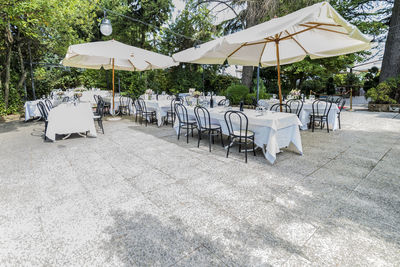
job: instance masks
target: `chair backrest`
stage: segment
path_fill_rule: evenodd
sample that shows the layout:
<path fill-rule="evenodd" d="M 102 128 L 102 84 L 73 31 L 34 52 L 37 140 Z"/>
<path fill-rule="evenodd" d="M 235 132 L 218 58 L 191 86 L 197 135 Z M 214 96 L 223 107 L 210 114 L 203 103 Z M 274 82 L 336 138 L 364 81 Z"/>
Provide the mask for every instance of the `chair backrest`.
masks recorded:
<path fill-rule="evenodd" d="M 47 121 L 48 117 L 48 112 L 45 105 L 42 101 L 39 101 L 37 104 L 37 106 L 41 115 L 42 118 Z"/>
<path fill-rule="evenodd" d="M 104 114 L 104 110 L 105 102 L 103 100 L 99 100 L 97 104 L 96 111 L 97 115 L 101 116 L 99 117 L 102 118 Z"/>
<path fill-rule="evenodd" d="M 303 101 L 296 99 L 291 99 L 293 100 L 289 100 L 285 103 L 290 107 L 291 111 L 291 112 L 295 113 L 299 118 L 301 111 L 303 107 Z"/>
<path fill-rule="evenodd" d="M 175 111 L 175 113 L 179 121 L 179 123 L 188 123 L 189 119 L 188 120 L 188 115 L 186 107 L 181 103 L 175 103 L 174 109 Z"/>
<path fill-rule="evenodd" d="M 66 97 L 63 97 L 62 102 L 68 102 L 69 101 L 69 97 L 68 96 L 64 96 Z"/>
<path fill-rule="evenodd" d="M 272 105 L 270 109 L 271 111 L 275 111 L 280 112 L 281 106 L 282 108 L 282 112 L 291 113 L 292 113 L 292 111 L 289 105 L 288 105 L 284 103 L 280 104 L 281 103 L 275 103 L 277 104 Z"/>
<path fill-rule="evenodd" d="M 243 112 L 230 110 L 225 113 L 224 118 L 228 129 L 229 135 L 237 136 L 247 138 L 248 126 L 248 119 L 246 115 Z M 234 131 L 239 131 L 239 135 L 234 133 L 236 132 Z"/>
<path fill-rule="evenodd" d="M 45 103 L 48 111 L 49 110 L 50 111 L 53 107 L 53 106 L 52 102 L 48 99 L 45 99 Z"/>
<path fill-rule="evenodd" d="M 99 99 L 99 95 L 93 95 L 93 97 L 95 101 L 96 105 L 98 103 Z"/>
<path fill-rule="evenodd" d="M 332 102 L 325 100 L 315 100 L 312 105 L 312 109 L 313 115 L 326 116 L 327 116 L 331 108 L 332 104 Z"/>
<path fill-rule="evenodd" d="M 325 100 L 330 102 L 334 102 L 335 100 L 335 99 L 332 95 L 328 95 Z"/>
<path fill-rule="evenodd" d="M 206 108 L 202 107 L 195 107 L 194 111 L 197 123 L 199 128 L 202 129 L 211 129 L 211 120 L 209 111 Z"/>
<path fill-rule="evenodd" d="M 125 106 L 129 107 L 131 99 L 132 98 L 128 97 L 120 96 L 119 100 L 120 104 L 120 106 Z"/>
<path fill-rule="evenodd" d="M 140 111 L 147 113 L 147 107 L 145 102 L 142 98 L 138 98 L 137 101 L 140 108 Z"/>
<path fill-rule="evenodd" d="M 219 101 L 217 105 L 220 106 L 224 106 L 226 102 L 226 99 L 223 99 Z"/>
<path fill-rule="evenodd" d="M 171 101 L 170 108 L 171 106 L 171 111 L 175 112 L 174 111 L 176 102 L 177 103 L 183 104 L 183 102 L 184 102 L 182 98 L 178 98 L 174 97 Z"/>
<path fill-rule="evenodd" d="M 133 101 L 134 109 L 135 107 L 135 112 L 142 112 L 141 106 L 140 105 L 138 99 L 134 99 Z"/>
<path fill-rule="evenodd" d="M 343 99 L 344 98 L 340 96 L 334 100 L 333 103 L 335 103 L 339 106 L 341 103 Z"/>

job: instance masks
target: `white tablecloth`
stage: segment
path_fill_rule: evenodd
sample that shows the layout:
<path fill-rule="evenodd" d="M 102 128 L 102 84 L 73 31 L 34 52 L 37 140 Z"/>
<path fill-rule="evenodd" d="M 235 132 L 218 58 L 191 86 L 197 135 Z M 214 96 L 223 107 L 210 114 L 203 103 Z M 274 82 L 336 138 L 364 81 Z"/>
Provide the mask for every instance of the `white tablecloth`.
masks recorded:
<path fill-rule="evenodd" d="M 302 124 L 301 129 L 302 130 L 307 130 L 308 128 L 308 124 L 310 121 L 310 114 L 312 114 L 312 101 L 308 100 L 304 102 L 302 110 L 300 113 L 299 118 Z M 328 118 L 329 128 L 333 130 L 337 130 L 338 128 L 338 120 L 337 115 L 339 112 L 339 108 L 337 104 L 333 103 L 330 111 L 328 115 Z M 266 100 L 269 105 L 269 109 L 273 104 L 279 103 L 279 100 L 275 99 Z"/>
<path fill-rule="evenodd" d="M 92 109 L 90 103 L 80 103 L 75 106 L 74 104 L 70 103 L 64 103 L 54 108 L 49 112 L 48 121 L 48 125 L 46 135 L 50 140 L 55 140 L 56 134 L 63 134 L 80 133 L 89 132 L 91 136 L 97 136 L 93 118 L 93 114 Z"/>
<path fill-rule="evenodd" d="M 299 128 L 302 124 L 295 114 L 282 113 L 269 111 L 260 116 L 257 115 L 255 110 L 245 110 L 244 112 L 247 116 L 249 120 L 249 129 L 255 133 L 255 144 L 262 149 L 265 157 L 269 162 L 273 163 L 276 159 L 276 154 L 280 152 L 280 148 L 288 147 L 292 142 L 300 154 L 302 154 L 302 146 Z M 229 134 L 224 118 L 224 116 L 226 109 L 222 107 L 210 109 L 209 110 L 212 122 L 212 124 L 216 124 L 221 125 L 223 133 L 227 135 Z M 194 119 L 194 107 L 187 107 L 189 119 Z M 176 131 L 178 133 L 178 121 L 177 119 L 174 126 Z"/>
<path fill-rule="evenodd" d="M 89 102 L 92 104 L 96 104 L 95 102 L 94 95 L 99 95 L 103 98 L 108 97 L 112 94 L 112 92 L 104 90 L 90 90 L 86 91 L 83 91 L 82 93 L 82 97 L 81 95 L 80 100 L 85 102 Z"/>
<path fill-rule="evenodd" d="M 38 110 L 37 103 L 41 101 L 43 101 L 44 104 L 44 100 L 35 100 L 33 101 L 29 101 L 25 102 L 24 106 L 25 110 L 25 121 L 27 121 L 35 117 L 41 117 L 40 111 Z M 53 106 L 57 106 L 60 102 L 61 101 L 55 100 L 50 100 Z"/>

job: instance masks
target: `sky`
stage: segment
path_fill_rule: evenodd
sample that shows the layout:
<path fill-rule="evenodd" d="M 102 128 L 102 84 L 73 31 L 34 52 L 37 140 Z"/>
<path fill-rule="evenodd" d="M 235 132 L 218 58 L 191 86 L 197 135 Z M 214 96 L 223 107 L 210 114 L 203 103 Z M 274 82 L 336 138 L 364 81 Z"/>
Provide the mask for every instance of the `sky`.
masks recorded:
<path fill-rule="evenodd" d="M 229 9 L 227 9 L 227 10 L 223 12 L 219 12 L 215 22 L 213 23 L 215 24 L 219 24 L 225 20 L 233 18 L 235 16 L 234 12 Z M 175 8 L 173 12 L 173 20 L 175 20 L 175 19 L 179 13 L 179 12 L 183 10 L 185 6 L 185 4 L 183 0 L 173 0 L 173 5 L 174 3 Z M 222 9 L 223 7 L 221 6 L 214 10 L 214 11 L 218 11 Z"/>

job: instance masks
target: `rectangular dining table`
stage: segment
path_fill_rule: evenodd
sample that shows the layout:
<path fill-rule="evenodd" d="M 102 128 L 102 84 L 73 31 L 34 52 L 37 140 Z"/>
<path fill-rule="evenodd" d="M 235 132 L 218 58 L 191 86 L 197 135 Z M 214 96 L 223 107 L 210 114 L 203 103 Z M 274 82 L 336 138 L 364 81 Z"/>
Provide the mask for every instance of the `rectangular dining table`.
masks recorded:
<path fill-rule="evenodd" d="M 254 110 L 249 109 L 245 109 L 244 112 L 247 117 L 249 122 L 248 129 L 255 133 L 255 143 L 257 147 L 261 148 L 265 157 L 270 163 L 274 163 L 276 159 L 276 154 L 281 152 L 281 148 L 287 147 L 292 143 L 297 150 L 298 153 L 302 155 L 302 144 L 299 126 L 302 126 L 301 122 L 295 114 L 266 111 L 262 114 L 258 113 Z M 220 125 L 222 130 L 223 134 L 228 135 L 229 133 L 224 117 L 224 113 L 229 109 L 225 107 L 217 107 L 208 109 L 210 113 L 211 123 Z M 194 107 L 187 106 L 187 108 L 189 119 L 195 119 Z M 178 120 L 176 120 L 174 127 L 178 134 Z M 239 127 L 237 123 L 234 127 Z"/>
<path fill-rule="evenodd" d="M 76 133 L 84 133 L 88 132 L 92 136 L 97 136 L 93 116 L 92 108 L 90 103 L 82 102 L 75 105 L 74 103 L 63 103 L 54 108 L 50 110 L 48 117 L 48 125 L 46 133 L 46 137 L 54 141 L 56 140 L 56 134 L 65 135 Z"/>

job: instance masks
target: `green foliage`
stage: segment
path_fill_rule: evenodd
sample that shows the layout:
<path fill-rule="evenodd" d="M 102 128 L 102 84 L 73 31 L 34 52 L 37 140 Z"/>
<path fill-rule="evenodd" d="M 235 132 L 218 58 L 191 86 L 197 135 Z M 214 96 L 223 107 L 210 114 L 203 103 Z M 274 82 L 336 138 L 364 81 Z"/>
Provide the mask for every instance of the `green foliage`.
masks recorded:
<path fill-rule="evenodd" d="M 367 74 L 364 77 L 364 83 L 363 88 L 366 93 L 370 88 L 376 87 L 379 83 L 379 69 L 375 67 L 374 67 L 370 69 L 369 69 Z"/>
<path fill-rule="evenodd" d="M 399 79 L 395 80 L 396 79 L 390 79 L 378 85 L 379 86 L 369 89 L 368 91 L 365 95 L 366 98 L 370 97 L 373 103 L 378 104 L 394 104 L 398 102 L 396 100 L 392 98 L 395 93 L 396 90 L 399 90 L 400 86 L 400 84 Z"/>
<path fill-rule="evenodd" d="M 236 105 L 242 100 L 245 100 L 247 95 L 249 94 L 249 88 L 242 84 L 233 84 L 229 86 L 226 91 L 226 96 L 230 99 L 231 103 L 231 104 Z"/>
<path fill-rule="evenodd" d="M 14 87 L 11 87 L 10 90 L 10 99 L 9 104 L 7 109 L 5 108 L 4 97 L 3 93 L 4 92 L 0 91 L 0 116 L 2 116 L 16 113 L 21 111 L 23 104 L 22 100 L 19 93 Z"/>
<path fill-rule="evenodd" d="M 322 81 L 318 79 L 310 79 L 312 80 L 307 80 L 302 83 L 301 89 L 307 96 L 310 92 L 310 90 L 311 90 L 316 93 L 324 93 L 324 85 Z"/>
<path fill-rule="evenodd" d="M 326 83 L 326 91 L 328 95 L 332 95 L 335 94 L 335 86 L 333 77 L 332 77 L 328 78 L 328 79 Z"/>
<path fill-rule="evenodd" d="M 237 78 L 232 76 L 226 75 L 216 75 L 212 81 L 211 82 L 211 87 L 210 89 L 206 88 L 206 91 L 214 91 L 216 94 L 225 95 L 225 93 L 228 87 L 233 84 L 237 84 L 241 81 Z"/>

